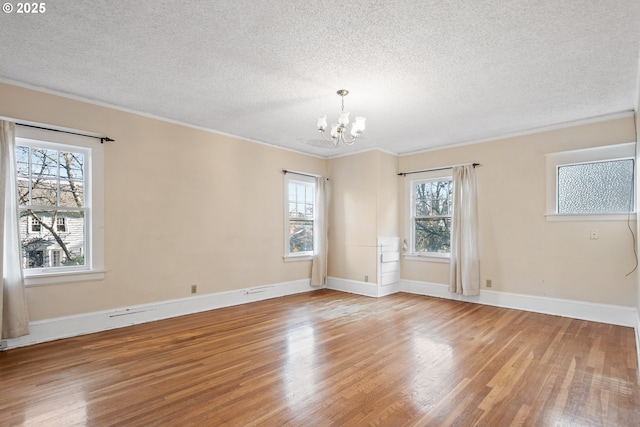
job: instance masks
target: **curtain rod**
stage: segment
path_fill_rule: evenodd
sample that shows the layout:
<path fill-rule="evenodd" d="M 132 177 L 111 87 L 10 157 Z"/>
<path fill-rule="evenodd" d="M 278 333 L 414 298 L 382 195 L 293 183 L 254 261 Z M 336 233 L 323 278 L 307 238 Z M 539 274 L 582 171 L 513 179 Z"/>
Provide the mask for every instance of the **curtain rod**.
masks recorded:
<path fill-rule="evenodd" d="M 38 126 L 17 122 L 14 123 L 19 126 L 20 126 L 33 128 L 63 133 L 75 135 L 92 138 L 99 139 L 101 144 L 105 142 L 111 142 L 116 141 L 106 136 L 101 137 L 82 133 L 68 131 L 40 126 Z"/>
<path fill-rule="evenodd" d="M 445 167 L 435 168 L 405 172 L 401 172 L 396 175 L 400 176 L 405 176 L 411 174 L 436 171 L 453 169 L 456 166 L 447 166 Z M 471 163 L 471 164 L 474 168 L 481 165 L 478 163 Z M 455 165 L 457 166 L 461 166 L 466 165 L 468 164 L 465 164 L 461 165 Z"/>
<path fill-rule="evenodd" d="M 304 176 L 315 178 L 318 178 L 322 176 L 320 175 L 316 175 L 308 174 L 300 172 L 293 171 L 285 169 L 282 169 L 283 174 L 285 174 L 289 173 Z M 329 180 L 329 178 L 326 178 L 326 180 Z"/>

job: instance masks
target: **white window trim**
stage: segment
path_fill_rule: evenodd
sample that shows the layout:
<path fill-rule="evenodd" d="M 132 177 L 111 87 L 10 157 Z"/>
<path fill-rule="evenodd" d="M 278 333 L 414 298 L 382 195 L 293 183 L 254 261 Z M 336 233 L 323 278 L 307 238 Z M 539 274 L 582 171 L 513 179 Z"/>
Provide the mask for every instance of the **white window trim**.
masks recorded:
<path fill-rule="evenodd" d="M 416 261 L 442 263 L 450 263 L 450 253 L 420 252 L 413 252 L 414 244 L 413 240 L 414 236 L 412 228 L 413 222 L 414 203 L 413 186 L 415 181 L 422 181 L 427 180 L 431 181 L 446 180 L 452 180 L 452 175 L 451 171 L 436 171 L 424 172 L 405 176 L 405 193 L 406 197 L 405 206 L 406 215 L 405 226 L 405 240 L 407 243 L 407 250 L 403 255 L 403 259 L 411 261 Z"/>
<path fill-rule="evenodd" d="M 72 271 L 60 268 L 55 271 L 44 269 L 24 269 L 25 286 L 38 286 L 61 283 L 102 280 L 105 274 L 104 259 L 104 147 L 94 139 L 80 136 L 20 126 L 16 126 L 16 145 L 35 144 L 41 147 L 48 147 L 59 149 L 59 144 L 73 147 L 78 150 L 90 153 L 90 161 L 86 162 L 85 181 L 85 190 L 91 198 L 91 218 L 86 218 L 87 248 L 91 249 L 85 252 L 87 255 L 85 268 L 80 270 L 76 269 Z"/>
<path fill-rule="evenodd" d="M 284 212 L 284 252 L 283 261 L 288 262 L 309 261 L 313 259 L 313 255 L 306 252 L 298 254 L 291 254 L 289 251 L 289 214 L 288 186 L 290 181 L 294 181 L 312 183 L 315 185 L 315 177 L 295 174 L 284 174 Z M 314 196 L 314 237 L 316 232 L 315 209 L 315 193 Z"/>
<path fill-rule="evenodd" d="M 634 205 L 634 212 L 626 213 L 561 214 L 557 213 L 557 170 L 558 166 L 565 165 L 605 161 L 629 159 L 633 159 L 635 164 L 635 142 L 604 146 L 546 154 L 546 210 L 545 217 L 548 222 L 561 221 L 624 221 L 636 219 L 635 204 Z M 637 196 L 636 179 L 634 181 L 634 200 Z"/>

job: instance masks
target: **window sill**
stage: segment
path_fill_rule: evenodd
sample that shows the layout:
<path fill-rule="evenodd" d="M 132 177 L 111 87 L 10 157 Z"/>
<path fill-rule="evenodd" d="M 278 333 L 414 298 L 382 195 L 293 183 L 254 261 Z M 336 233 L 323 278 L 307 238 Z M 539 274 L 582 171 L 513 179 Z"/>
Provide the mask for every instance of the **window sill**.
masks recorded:
<path fill-rule="evenodd" d="M 284 256 L 283 259 L 285 263 L 291 262 L 306 261 L 310 261 L 314 258 L 313 257 L 312 255 L 301 255 L 297 256 Z"/>
<path fill-rule="evenodd" d="M 450 257 L 448 254 L 438 255 L 428 255 L 410 254 L 406 254 L 402 257 L 408 261 L 419 261 L 423 262 L 444 263 L 450 263 Z"/>
<path fill-rule="evenodd" d="M 66 272 L 50 273 L 27 276 L 24 279 L 26 287 L 32 287 L 49 285 L 76 282 L 82 282 L 103 280 L 105 276 L 105 270 L 88 270 L 84 271 L 78 271 Z"/>
<path fill-rule="evenodd" d="M 553 213 L 544 215 L 547 222 L 568 221 L 619 221 L 636 220 L 637 214 L 634 212 L 630 213 L 602 214 L 559 214 Z"/>

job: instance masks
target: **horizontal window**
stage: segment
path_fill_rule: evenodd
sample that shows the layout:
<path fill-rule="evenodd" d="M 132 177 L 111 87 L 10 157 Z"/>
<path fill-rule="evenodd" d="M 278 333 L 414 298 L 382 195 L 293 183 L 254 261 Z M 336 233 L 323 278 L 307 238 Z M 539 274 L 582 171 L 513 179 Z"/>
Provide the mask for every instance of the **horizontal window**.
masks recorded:
<path fill-rule="evenodd" d="M 563 152 L 547 155 L 547 216 L 563 216 L 569 219 L 586 219 L 595 216 L 608 216 L 611 220 L 618 214 L 628 214 L 634 211 L 635 202 L 634 157 L 634 143 Z"/>

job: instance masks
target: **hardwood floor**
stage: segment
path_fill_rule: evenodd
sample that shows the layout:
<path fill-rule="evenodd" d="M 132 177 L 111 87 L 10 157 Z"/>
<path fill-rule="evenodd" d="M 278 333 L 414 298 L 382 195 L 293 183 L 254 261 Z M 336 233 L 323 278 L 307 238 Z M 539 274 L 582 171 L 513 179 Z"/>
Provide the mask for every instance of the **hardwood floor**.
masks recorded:
<path fill-rule="evenodd" d="M 378 299 L 323 290 L 191 315 L 7 351 L 0 354 L 0 425 L 183 426 L 449 426 L 548 426 L 636 426 L 640 424 L 640 395 L 633 329 L 585 321 L 399 293 Z"/>

